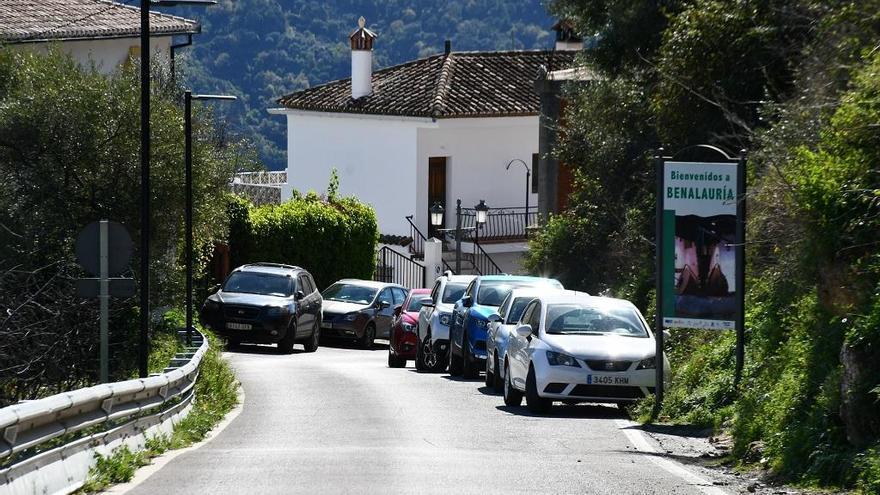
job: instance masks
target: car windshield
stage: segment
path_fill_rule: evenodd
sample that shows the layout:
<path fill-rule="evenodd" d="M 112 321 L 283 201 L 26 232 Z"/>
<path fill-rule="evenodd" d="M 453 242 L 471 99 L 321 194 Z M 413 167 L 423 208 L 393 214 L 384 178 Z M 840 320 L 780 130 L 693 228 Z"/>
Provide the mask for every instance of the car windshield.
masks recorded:
<path fill-rule="evenodd" d="M 519 297 L 514 299 L 507 316 L 506 322 L 511 323 L 519 321 L 525 308 L 527 304 L 535 298 L 533 297 Z"/>
<path fill-rule="evenodd" d="M 333 284 L 322 293 L 322 297 L 326 300 L 366 304 L 370 302 L 374 299 L 377 292 L 376 288 L 362 286 L 350 284 Z"/>
<path fill-rule="evenodd" d="M 552 304 L 548 305 L 545 328 L 548 334 L 617 335 L 627 337 L 635 337 L 648 338 L 648 333 L 636 309 L 628 306 L 577 302 L 579 303 L 564 303 Z"/>
<path fill-rule="evenodd" d="M 415 294 L 411 296 L 408 306 L 407 306 L 405 312 L 418 312 L 422 309 L 421 301 L 426 298 L 429 298 L 429 294 Z"/>
<path fill-rule="evenodd" d="M 497 280 L 483 281 L 480 285 L 477 296 L 477 303 L 481 305 L 498 307 L 509 292 L 516 288 L 541 287 L 549 287 L 561 289 L 562 287 L 558 281 L 552 280 L 538 280 Z"/>
<path fill-rule="evenodd" d="M 288 277 L 279 275 L 253 272 L 235 272 L 228 278 L 223 287 L 223 292 L 236 293 L 246 293 L 268 295 L 284 297 L 290 296 L 292 292 L 292 279 Z"/>
<path fill-rule="evenodd" d="M 463 296 L 465 289 L 466 291 L 467 284 L 458 284 L 448 283 L 445 288 L 442 297 L 442 303 L 451 304 L 457 302 Z"/>

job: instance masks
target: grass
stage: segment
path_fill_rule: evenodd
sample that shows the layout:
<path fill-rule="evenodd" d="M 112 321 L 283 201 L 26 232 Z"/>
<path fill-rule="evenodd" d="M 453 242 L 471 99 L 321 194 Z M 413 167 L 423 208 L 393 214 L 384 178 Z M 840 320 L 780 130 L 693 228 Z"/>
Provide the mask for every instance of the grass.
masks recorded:
<path fill-rule="evenodd" d="M 126 446 L 115 449 L 109 457 L 96 454 L 97 464 L 90 470 L 88 479 L 78 493 L 94 493 L 100 491 L 113 484 L 128 482 L 133 478 L 137 469 L 150 463 L 151 459 L 171 449 L 184 448 L 202 440 L 238 402 L 237 383 L 230 367 L 221 357 L 222 344 L 210 330 L 200 329 L 209 341 L 209 348 L 202 361 L 200 374 L 195 386 L 196 396 L 189 414 L 176 425 L 171 436 L 158 436 L 147 439 L 144 450 L 133 452 Z M 177 346 L 175 337 L 175 347 L 166 342 L 154 346 L 155 355 L 164 355 Z M 170 357 L 162 361 L 150 354 L 151 371 L 154 362 L 162 364 L 159 372 L 174 354 L 172 351 Z"/>

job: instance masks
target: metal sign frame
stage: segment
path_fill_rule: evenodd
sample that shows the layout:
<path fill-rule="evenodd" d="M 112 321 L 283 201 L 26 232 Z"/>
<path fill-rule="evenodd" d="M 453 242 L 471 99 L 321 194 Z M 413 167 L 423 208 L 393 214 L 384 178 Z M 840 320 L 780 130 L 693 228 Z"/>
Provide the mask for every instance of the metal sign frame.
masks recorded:
<path fill-rule="evenodd" d="M 663 237 L 664 230 L 665 166 L 667 161 L 707 163 L 724 163 L 736 165 L 736 212 L 734 241 L 735 255 L 735 311 L 734 328 L 736 332 L 736 352 L 735 385 L 739 385 L 744 363 L 745 266 L 746 262 L 745 251 L 746 195 L 746 150 L 741 150 L 739 157 L 731 157 L 719 148 L 707 145 L 698 145 L 685 148 L 672 157 L 666 157 L 661 147 L 654 155 L 654 161 L 656 180 L 656 231 L 655 235 L 656 249 L 656 283 L 655 320 L 656 361 L 655 416 L 660 412 L 664 396 L 664 307 L 664 303 L 669 295 L 664 293 L 664 287 L 674 274 L 667 273 L 664 261 L 666 246 Z"/>

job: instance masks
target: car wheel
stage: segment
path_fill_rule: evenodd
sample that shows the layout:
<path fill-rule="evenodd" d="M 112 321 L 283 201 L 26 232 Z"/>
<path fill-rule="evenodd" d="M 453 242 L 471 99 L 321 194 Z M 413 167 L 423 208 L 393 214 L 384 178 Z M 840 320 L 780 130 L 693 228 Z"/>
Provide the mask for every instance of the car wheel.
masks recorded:
<path fill-rule="evenodd" d="M 505 376 L 503 392 L 504 402 L 506 406 L 513 407 L 521 405 L 523 396 L 522 393 L 514 388 L 511 382 L 511 375 L 509 371 L 509 366 L 505 365 Z"/>
<path fill-rule="evenodd" d="M 479 373 L 473 360 L 469 342 L 466 335 L 463 336 L 462 361 L 462 376 L 465 378 L 473 378 L 478 377 Z"/>
<path fill-rule="evenodd" d="M 490 360 L 486 358 L 485 375 L 485 380 L 484 382 L 486 387 L 492 388 L 494 384 L 494 373 L 490 369 Z"/>
<path fill-rule="evenodd" d="M 421 339 L 417 337 L 417 347 L 416 352 L 415 367 L 417 371 L 427 371 L 429 367 L 427 365 L 425 359 L 425 354 L 423 348 L 423 343 Z"/>
<path fill-rule="evenodd" d="M 316 322 L 314 326 L 312 334 L 308 340 L 304 342 L 304 348 L 306 352 L 314 352 L 318 349 L 320 340 L 320 323 Z"/>
<path fill-rule="evenodd" d="M 295 341 L 296 327 L 295 323 L 291 323 L 288 327 L 287 331 L 284 337 L 277 344 L 278 349 L 280 353 L 284 354 L 288 354 L 292 353 Z"/>
<path fill-rule="evenodd" d="M 494 368 L 495 372 L 493 374 L 493 380 L 492 387 L 497 393 L 503 390 L 502 376 L 498 361 L 497 354 L 494 359 Z"/>
<path fill-rule="evenodd" d="M 401 368 L 405 367 L 406 363 L 406 359 L 401 358 L 393 354 L 389 348 L 388 359 L 388 368 Z"/>
<path fill-rule="evenodd" d="M 450 340 L 448 355 L 449 353 L 448 367 L 448 371 L 451 376 L 458 376 L 462 374 L 462 358 L 455 355 L 451 341 Z"/>
<path fill-rule="evenodd" d="M 534 413 L 545 413 L 549 412 L 552 406 L 552 400 L 546 398 L 540 397 L 538 393 L 534 368 L 530 366 L 526 381 L 526 391 L 525 393 L 526 403 L 529 410 Z"/>
<path fill-rule="evenodd" d="M 374 344 L 375 337 L 376 331 L 374 324 L 370 322 L 364 330 L 363 335 L 359 342 L 361 348 L 366 349 L 372 349 Z"/>

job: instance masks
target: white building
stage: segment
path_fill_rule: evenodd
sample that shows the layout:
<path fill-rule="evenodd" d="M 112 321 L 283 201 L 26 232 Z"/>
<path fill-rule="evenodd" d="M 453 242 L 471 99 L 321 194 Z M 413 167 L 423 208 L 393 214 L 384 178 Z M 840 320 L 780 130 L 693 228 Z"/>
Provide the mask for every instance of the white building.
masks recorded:
<path fill-rule="evenodd" d="M 429 225 L 429 208 L 438 201 L 446 208 L 445 225 L 454 228 L 456 200 L 460 199 L 464 208 L 472 208 L 482 199 L 492 208 L 505 208 L 509 215 L 493 209 L 497 219 L 510 223 L 511 227 L 487 226 L 479 234 L 495 241 L 514 240 L 514 230 L 524 234 L 526 195 L 532 212 L 537 212 L 537 180 L 526 181 L 526 172 L 537 162 L 540 97 L 533 89 L 539 67 L 552 70 L 568 67 L 574 58 L 571 51 L 453 52 L 447 41 L 446 52 L 373 72 L 372 51 L 376 35 L 362 25 L 350 35 L 352 52 L 352 77 L 309 88 L 278 99 L 281 108 L 269 110 L 288 117 L 288 183 L 282 189 L 282 199 L 290 198 L 292 190 L 325 192 L 332 169 L 338 169 L 341 195 L 354 195 L 375 207 L 381 234 L 415 236 L 406 217 L 411 215 L 417 228 L 428 237 L 435 233 Z"/>
<path fill-rule="evenodd" d="M 0 5 L 0 42 L 15 49 L 43 52 L 56 45 L 69 54 L 82 65 L 87 67 L 93 64 L 99 72 L 108 74 L 131 58 L 140 56 L 140 12 L 138 7 L 102 0 L 1 0 Z M 173 62 L 175 48 L 189 45 L 193 34 L 200 33 L 199 22 L 156 12 L 150 12 L 151 53 L 155 57 L 160 57 Z M 188 40 L 177 45 L 173 44 L 173 36 L 186 36 Z"/>

